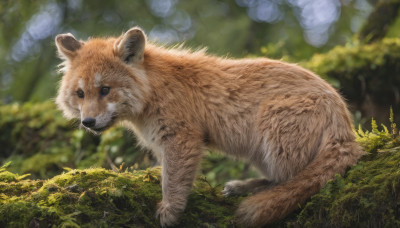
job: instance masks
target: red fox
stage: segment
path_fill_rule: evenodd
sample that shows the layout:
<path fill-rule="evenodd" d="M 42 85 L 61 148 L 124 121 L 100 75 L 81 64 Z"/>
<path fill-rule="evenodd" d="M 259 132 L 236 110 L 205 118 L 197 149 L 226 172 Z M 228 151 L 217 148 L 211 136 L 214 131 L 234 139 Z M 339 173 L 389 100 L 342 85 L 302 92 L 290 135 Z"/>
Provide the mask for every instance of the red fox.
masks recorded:
<path fill-rule="evenodd" d="M 78 41 L 72 34 L 59 34 L 55 39 L 59 54 L 63 61 L 61 69 L 63 75 L 56 102 L 67 118 L 79 118 L 83 126 L 90 131 L 100 133 L 116 123 L 121 123 L 134 131 L 142 145 L 151 149 L 162 164 L 162 199 L 156 213 L 162 227 L 176 224 L 185 207 L 204 149 L 209 148 L 225 152 L 229 155 L 247 160 L 263 174 L 264 178 L 228 182 L 222 193 L 228 195 L 254 193 L 239 205 L 236 214 L 239 223 L 249 226 L 259 226 L 270 223 L 282 218 L 302 204 L 337 174 L 343 174 L 347 167 L 354 165 L 364 153 L 355 140 L 351 118 L 345 103 L 336 90 L 315 74 L 296 65 L 265 58 L 247 59 L 228 59 L 208 55 L 203 51 L 194 52 L 181 49 L 168 49 L 148 42 L 145 33 L 136 26 L 117 38 L 93 38 L 86 41 Z"/>

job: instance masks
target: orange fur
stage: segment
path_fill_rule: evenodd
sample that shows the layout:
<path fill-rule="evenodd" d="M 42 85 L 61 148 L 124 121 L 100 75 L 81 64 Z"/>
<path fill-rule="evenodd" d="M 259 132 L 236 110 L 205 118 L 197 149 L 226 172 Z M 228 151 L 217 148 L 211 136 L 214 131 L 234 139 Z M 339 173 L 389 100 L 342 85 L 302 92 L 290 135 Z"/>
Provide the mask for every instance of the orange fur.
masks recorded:
<path fill-rule="evenodd" d="M 251 59 L 224 59 L 207 55 L 203 51 L 195 52 L 164 48 L 146 42 L 145 34 L 138 28 L 133 28 L 119 38 L 93 39 L 84 42 L 78 41 L 70 34 L 57 35 L 56 43 L 61 55 L 65 60 L 62 70 L 64 74 L 56 102 L 67 118 L 94 118 L 97 124 L 87 128 L 98 133 L 119 121 L 135 132 L 143 145 L 153 150 L 163 166 L 162 177 L 163 199 L 157 212 L 161 226 L 174 225 L 183 211 L 204 149 L 212 148 L 249 161 L 263 173 L 267 179 L 228 182 L 223 193 L 229 195 L 247 192 L 260 192 L 243 201 L 237 212 L 238 220 L 248 226 L 260 226 L 284 217 L 318 190 L 337 173 L 343 174 L 346 168 L 354 164 L 363 152 L 354 141 L 351 119 L 343 99 L 331 86 L 313 73 L 298 66 L 265 58 Z M 110 87 L 108 95 L 98 95 L 102 87 Z M 76 96 L 79 89 L 85 94 L 84 99 Z"/>

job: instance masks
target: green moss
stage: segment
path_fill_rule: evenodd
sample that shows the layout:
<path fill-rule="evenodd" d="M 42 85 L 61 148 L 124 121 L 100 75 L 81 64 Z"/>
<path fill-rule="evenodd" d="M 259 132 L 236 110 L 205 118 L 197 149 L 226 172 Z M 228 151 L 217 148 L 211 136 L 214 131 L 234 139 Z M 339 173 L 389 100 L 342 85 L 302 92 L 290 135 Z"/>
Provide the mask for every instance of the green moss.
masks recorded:
<path fill-rule="evenodd" d="M 101 167 L 105 167 L 109 168 L 113 165 L 119 166 L 122 161 L 127 166 L 132 166 L 136 164 L 136 168 L 144 168 L 154 165 L 154 161 L 149 158 L 149 153 L 141 153 L 136 145 L 135 138 L 128 132 L 119 127 L 115 127 L 107 131 L 101 136 L 96 136 L 77 128 L 78 124 L 66 121 L 52 102 L 46 102 L 42 103 L 26 103 L 22 105 L 16 104 L 0 106 L 0 145 L 2 145 L 2 152 L 0 155 L 0 163 L 8 161 L 13 161 L 13 165 L 9 170 L 16 173 L 30 173 L 32 178 L 47 178 L 52 177 L 62 172 L 62 167 L 78 168 Z"/>
<path fill-rule="evenodd" d="M 72 154 L 74 148 L 69 145 L 67 141 L 61 139 L 63 139 L 71 137 L 70 123 L 65 120 L 55 108 L 54 104 L 50 102 L 46 102 L 38 105 L 27 103 L 23 105 L 14 104 L 0 107 L 0 143 L 2 146 L 2 153 L 0 156 L 0 161 L 6 161 L 11 159 L 15 162 L 11 170 L 21 173 L 31 173 L 33 177 L 40 176 L 40 173 L 51 175 L 56 173 L 51 171 L 50 166 L 58 167 L 56 162 L 60 162 L 60 159 L 52 159 L 50 155 L 56 155 L 60 157 L 64 154 Z M 28 163 L 22 160 L 27 159 L 33 159 Z"/>
<path fill-rule="evenodd" d="M 180 221 L 180 227 L 232 227 L 235 225 L 234 220 L 235 220 L 233 215 L 241 198 L 234 197 L 226 198 L 221 195 L 221 186 L 214 187 L 209 183 L 205 177 L 200 177 L 195 184 L 194 191 L 189 197 L 188 203 L 185 212 Z"/>
<path fill-rule="evenodd" d="M 3 227 L 48 227 L 56 223 L 61 223 L 60 219 L 56 214 L 48 208 L 44 208 L 37 205 L 33 203 L 25 201 L 10 201 L 9 203 L 5 203 L 0 206 L 0 214 L 2 215 L 0 218 L 0 226 Z M 35 226 L 35 224 L 40 224 L 40 226 Z"/>
<path fill-rule="evenodd" d="M 387 124 L 386 115 L 390 106 L 393 106 L 395 113 L 400 113 L 400 108 L 398 96 L 398 92 L 400 89 L 400 39 L 396 38 L 386 38 L 371 44 L 364 44 L 358 41 L 350 43 L 345 46 L 338 46 L 326 53 L 322 54 L 315 54 L 309 61 L 301 63 L 301 65 L 313 71 L 334 85 L 349 102 L 353 112 L 360 111 L 363 117 L 369 118 L 373 117 L 383 123 Z M 400 122 L 400 115 L 395 119 Z"/>
<path fill-rule="evenodd" d="M 21 176 L 17 174 L 12 173 L 8 171 L 6 171 L 6 167 L 7 168 L 10 166 L 11 162 L 8 162 L 1 167 L 0 168 L 0 181 L 3 182 L 11 182 L 24 179 L 26 177 L 30 176 L 30 174 L 23 175 Z"/>
<path fill-rule="evenodd" d="M 357 132 L 357 140 L 368 153 L 360 162 L 349 170 L 344 177 L 338 176 L 330 182 L 304 206 L 297 217 L 286 222 L 286 225 L 297 227 L 400 227 L 400 210 L 399 206 L 400 194 L 400 137 L 396 125 L 393 121 L 393 112 L 391 112 L 391 126 L 389 131 L 383 124 L 381 131 L 374 120 L 372 120 L 372 131 L 364 131 L 360 129 Z"/>
<path fill-rule="evenodd" d="M 376 153 L 372 156 L 367 156 L 347 173 L 345 177 L 337 176 L 335 180 L 329 182 L 321 192 L 313 196 L 310 202 L 308 202 L 299 215 L 296 222 L 290 224 L 303 227 L 400 227 L 400 217 L 398 204 L 400 192 L 400 147 L 393 152 L 386 152 Z"/>
<path fill-rule="evenodd" d="M 157 203 L 161 200 L 160 173 L 160 167 L 144 170 L 136 170 L 132 172 L 124 172 L 118 173 L 100 168 L 80 170 L 73 170 L 42 182 L 42 186 L 38 188 L 34 181 L 30 181 L 35 188 L 31 188 L 28 194 L 15 195 L 1 187 L 0 194 L 2 201 L 0 208 L 0 213 L 5 212 L 4 216 L 0 216 L 0 227 L 26 226 L 32 222 L 40 224 L 60 226 L 77 225 L 84 227 L 158 227 L 158 222 L 154 217 Z M 205 180 L 200 178 L 196 183 L 190 197 L 188 207 L 179 226 L 229 227 L 233 220 L 233 212 L 238 202 L 239 198 L 224 198 L 220 193 L 220 188 L 211 187 Z M 15 183 L 19 183 L 18 179 Z"/>
<path fill-rule="evenodd" d="M 353 78 L 359 75 L 353 74 L 361 69 L 372 70 L 388 65 L 388 58 L 393 58 L 392 62 L 400 57 L 400 39 L 392 38 L 388 38 L 375 43 L 367 45 L 355 42 L 355 43 L 344 46 L 338 46 L 324 54 L 316 54 L 308 61 L 301 64 L 305 67 L 312 70 L 323 77 L 332 77 L 334 76 L 346 78 Z M 339 73 L 345 74 L 340 76 Z"/>
<path fill-rule="evenodd" d="M 18 180 L 16 178 L 17 175 L 13 173 L 6 171 L 5 171 L 1 173 L 0 177 L 0 181 L 5 182 L 9 182 Z"/>

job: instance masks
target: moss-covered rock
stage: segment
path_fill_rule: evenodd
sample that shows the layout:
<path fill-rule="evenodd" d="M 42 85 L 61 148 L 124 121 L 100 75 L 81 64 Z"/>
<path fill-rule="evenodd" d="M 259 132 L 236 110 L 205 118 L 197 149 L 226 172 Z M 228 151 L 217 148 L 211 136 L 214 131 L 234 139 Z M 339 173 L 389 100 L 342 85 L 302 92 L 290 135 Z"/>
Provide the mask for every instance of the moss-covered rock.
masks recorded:
<path fill-rule="evenodd" d="M 100 168 L 77 170 L 72 170 L 45 181 L 22 180 L 16 174 L 12 174 L 4 170 L 0 171 L 0 180 L 8 180 L 0 183 L 0 227 L 25 227 L 33 223 L 37 227 L 46 227 L 50 226 L 65 227 L 158 227 L 158 222 L 155 217 L 156 205 L 161 199 L 160 174 L 160 167 L 143 170 L 116 172 Z M 199 178 L 196 182 L 193 190 L 189 198 L 187 209 L 180 222 L 179 226 L 188 227 L 231 227 L 233 223 L 233 212 L 237 205 L 240 198 L 223 198 L 220 192 L 220 187 L 214 188 L 203 178 Z"/>

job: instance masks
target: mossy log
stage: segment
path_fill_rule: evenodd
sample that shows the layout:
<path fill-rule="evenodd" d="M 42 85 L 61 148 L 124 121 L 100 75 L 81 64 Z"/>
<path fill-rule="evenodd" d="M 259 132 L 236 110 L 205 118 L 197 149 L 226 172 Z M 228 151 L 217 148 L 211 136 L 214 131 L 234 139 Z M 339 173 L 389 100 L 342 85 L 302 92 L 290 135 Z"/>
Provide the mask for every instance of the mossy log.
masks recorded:
<path fill-rule="evenodd" d="M 158 227 L 158 222 L 154 216 L 157 204 L 161 199 L 160 168 L 152 168 L 145 170 L 126 171 L 116 172 L 100 168 L 77 170 L 71 170 L 48 180 L 30 180 L 23 176 L 11 173 L 2 168 L 0 172 L 0 227 L 47 227 L 51 226 L 64 227 Z M 267 227 L 400 227 L 400 147 L 369 154 L 343 177 L 337 176 L 335 180 L 331 181 L 302 208 L 299 204 L 299 209 L 287 218 Z M 234 212 L 241 198 L 233 197 L 224 198 L 221 194 L 221 186 L 213 187 L 203 178 L 199 178 L 196 182 L 189 198 L 188 205 L 177 227 L 238 227 L 234 219 Z"/>
<path fill-rule="evenodd" d="M 315 72 L 333 84 L 343 95 L 348 101 L 353 112 L 360 111 L 363 117 L 370 119 L 372 117 L 388 125 L 387 116 L 388 111 L 391 105 L 396 113 L 400 113 L 400 39 L 394 38 L 386 38 L 371 44 L 353 43 L 346 46 L 338 46 L 326 53 L 314 55 L 310 60 L 300 64 L 303 66 Z M 395 121 L 400 121 L 398 117 Z"/>
<path fill-rule="evenodd" d="M 137 170 L 130 172 L 116 172 L 100 168 L 96 168 L 80 170 L 72 170 L 47 180 L 25 180 L 21 177 L 7 171 L 3 168 L 0 172 L 0 227 L 47 227 L 51 226 L 62 227 L 158 227 L 158 223 L 154 215 L 157 203 L 161 200 L 160 173 L 160 167 L 143 170 Z M 223 198 L 218 188 L 212 187 L 203 177 L 196 182 L 188 203 L 187 209 L 180 222 L 179 226 L 188 227 L 198 227 L 202 226 L 209 227 L 227 227 L 233 224 L 233 212 L 237 204 L 239 198 Z"/>

